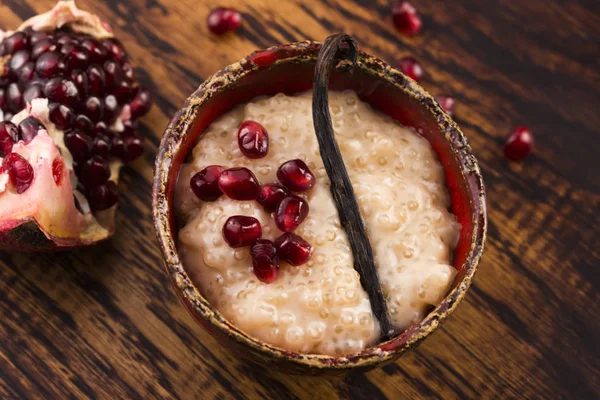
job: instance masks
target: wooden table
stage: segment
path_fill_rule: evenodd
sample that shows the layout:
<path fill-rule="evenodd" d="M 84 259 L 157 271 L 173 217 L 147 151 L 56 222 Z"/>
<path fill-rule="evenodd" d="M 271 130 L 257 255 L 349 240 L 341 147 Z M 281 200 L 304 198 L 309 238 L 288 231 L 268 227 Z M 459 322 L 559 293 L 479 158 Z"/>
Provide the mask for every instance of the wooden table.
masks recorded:
<path fill-rule="evenodd" d="M 138 67 L 140 77 L 156 94 L 156 105 L 142 125 L 148 146 L 146 155 L 124 171 L 116 237 L 95 247 L 57 254 L 0 254 L 0 398 L 220 398 L 329 399 L 339 397 L 356 399 L 401 398 L 560 398 L 583 399 L 600 398 L 600 81 L 600 5 L 596 0 L 560 1 L 462 0 L 449 2 L 418 0 L 424 20 L 423 33 L 413 38 L 401 36 L 392 27 L 387 0 L 253 0 L 239 6 L 245 17 L 239 33 L 221 39 L 208 34 L 204 18 L 212 7 L 242 3 L 232 0 L 152 0 L 104 1 L 80 0 L 79 5 L 110 21 Z M 370 373 L 335 379 L 285 376 L 246 362 L 221 347 L 195 324 L 178 302 L 164 272 L 151 221 L 150 200 L 153 162 L 160 136 L 175 111 L 204 78 L 258 48 L 307 38 L 320 39 L 340 30 L 355 35 L 363 49 L 391 62 L 402 56 L 413 55 L 421 61 L 427 73 L 422 85 L 433 94 L 452 94 L 458 101 L 456 117 L 481 163 L 487 186 L 490 223 L 486 253 L 469 295 L 450 320 L 424 344 L 395 363 Z M 519 123 L 530 126 L 536 136 L 536 151 L 523 163 L 507 162 L 500 150 L 508 132 Z M 4 0 L 0 2 L 0 26 L 13 29 L 22 19 L 50 8 L 55 0 Z"/>

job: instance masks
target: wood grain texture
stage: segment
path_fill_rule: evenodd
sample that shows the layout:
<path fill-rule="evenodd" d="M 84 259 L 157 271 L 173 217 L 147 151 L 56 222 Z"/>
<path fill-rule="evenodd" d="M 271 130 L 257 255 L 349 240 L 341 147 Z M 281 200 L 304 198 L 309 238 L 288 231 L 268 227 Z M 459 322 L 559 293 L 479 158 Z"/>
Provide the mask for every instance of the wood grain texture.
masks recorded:
<path fill-rule="evenodd" d="M 97 246 L 56 255 L 0 253 L 0 398 L 149 398 L 290 399 L 543 398 L 600 399 L 600 176 L 600 4 L 594 0 L 559 1 L 461 0 L 450 2 L 418 0 L 424 19 L 424 32 L 415 38 L 402 37 L 392 28 L 387 0 L 249 0 L 243 5 L 234 0 L 131 0 L 127 2 L 80 0 L 79 5 L 110 21 L 135 62 L 142 80 L 156 94 L 156 105 L 142 123 L 149 150 L 143 158 L 124 170 L 116 238 Z M 158 141 L 171 116 L 198 84 L 212 73 L 256 49 L 302 39 L 321 39 L 340 30 L 356 36 L 361 48 L 390 62 L 407 54 L 419 58 L 428 73 L 422 85 L 433 94 L 453 94 L 458 101 L 456 117 L 480 162 L 487 185 L 490 226 L 487 248 L 473 287 L 453 317 L 419 348 L 380 370 L 336 379 L 285 376 L 248 363 L 223 348 L 191 320 L 177 300 L 164 272 L 151 223 L 150 198 L 152 167 Z M 508 131 L 516 124 L 528 124 L 536 134 L 537 150 L 523 163 L 506 162 L 500 150 Z M 237 5 L 244 13 L 243 28 L 235 35 L 219 38 L 209 35 L 204 22 L 209 10 L 219 5 Z M 23 19 L 52 7 L 54 0 L 0 0 L 0 27 L 13 28 Z"/>

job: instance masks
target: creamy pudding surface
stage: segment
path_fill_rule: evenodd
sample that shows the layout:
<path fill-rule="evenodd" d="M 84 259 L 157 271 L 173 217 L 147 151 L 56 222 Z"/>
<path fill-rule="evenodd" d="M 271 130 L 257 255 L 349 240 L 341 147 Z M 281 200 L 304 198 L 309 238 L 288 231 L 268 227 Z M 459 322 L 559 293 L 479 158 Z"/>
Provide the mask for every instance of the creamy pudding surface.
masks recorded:
<path fill-rule="evenodd" d="M 258 98 L 227 113 L 211 124 L 193 150 L 191 162 L 182 166 L 175 194 L 175 209 L 181 223 L 178 248 L 187 273 L 205 297 L 230 321 L 248 334 L 268 343 L 296 352 L 335 355 L 356 352 L 377 342 L 380 332 L 379 324 L 372 313 L 368 297 L 353 266 L 353 257 L 329 189 L 329 181 L 321 159 L 312 121 L 312 90 L 295 96 L 279 94 L 269 98 Z M 450 203 L 445 184 L 444 172 L 429 143 L 410 128 L 404 127 L 360 100 L 353 91 L 329 92 L 329 102 L 334 131 L 358 200 L 372 246 L 394 327 L 398 333 L 423 317 L 431 305 L 436 305 L 445 295 L 457 272 L 450 264 L 460 229 L 455 217 L 448 210 Z M 233 200 L 224 195 L 214 202 L 201 202 L 190 189 L 190 177 L 210 165 L 250 168 L 262 184 L 277 182 L 277 169 L 282 163 L 295 158 L 303 160 L 317 177 L 313 189 L 298 195 L 306 199 L 311 207 L 308 216 L 295 232 L 315 247 L 309 262 L 295 267 L 281 261 L 278 278 L 271 284 L 262 283 L 255 277 L 248 248 L 232 248 L 223 240 L 222 229 L 228 217 L 235 215 L 252 216 L 261 222 L 263 239 L 275 240 L 281 234 L 272 217 L 257 202 Z M 238 145 L 237 134 L 239 125 L 248 119 L 263 124 L 269 135 L 269 152 L 265 158 L 250 159 L 243 156 Z"/>

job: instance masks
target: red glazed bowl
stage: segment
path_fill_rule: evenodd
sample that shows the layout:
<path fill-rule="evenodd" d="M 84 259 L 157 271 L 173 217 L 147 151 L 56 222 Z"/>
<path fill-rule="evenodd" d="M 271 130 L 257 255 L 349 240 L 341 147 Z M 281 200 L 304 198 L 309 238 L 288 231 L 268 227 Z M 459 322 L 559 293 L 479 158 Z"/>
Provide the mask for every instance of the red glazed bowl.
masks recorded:
<path fill-rule="evenodd" d="M 190 96 L 173 118 L 162 139 L 155 165 L 155 177 L 153 191 L 153 214 L 156 231 L 167 271 L 176 289 L 177 294 L 195 320 L 224 345 L 251 360 L 285 372 L 316 375 L 341 373 L 352 370 L 367 370 L 391 362 L 426 338 L 455 310 L 469 287 L 482 255 L 487 226 L 484 185 L 478 164 L 463 134 L 456 124 L 429 94 L 412 80 L 382 61 L 364 53 L 360 53 L 357 65 L 349 72 L 343 62 L 330 72 L 330 88 L 334 90 L 354 89 L 360 98 L 404 125 L 413 127 L 430 142 L 444 168 L 452 204 L 451 209 L 462 226 L 459 242 L 454 252 L 454 265 L 459 272 L 445 299 L 421 321 L 390 340 L 357 353 L 340 356 L 332 356 L 294 353 L 268 344 L 249 336 L 225 319 L 202 295 L 190 280 L 177 254 L 177 231 L 172 204 L 175 186 L 181 165 L 207 126 L 223 113 L 258 96 L 274 95 L 280 92 L 291 94 L 311 89 L 315 64 L 321 43 L 305 41 L 276 47 L 256 52 L 210 77 Z"/>

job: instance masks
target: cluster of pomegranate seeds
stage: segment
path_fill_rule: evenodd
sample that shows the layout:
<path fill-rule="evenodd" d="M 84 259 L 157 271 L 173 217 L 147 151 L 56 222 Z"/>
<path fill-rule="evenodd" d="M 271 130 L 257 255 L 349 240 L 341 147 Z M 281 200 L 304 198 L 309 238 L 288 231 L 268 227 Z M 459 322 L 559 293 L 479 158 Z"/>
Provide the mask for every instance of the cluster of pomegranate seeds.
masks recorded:
<path fill-rule="evenodd" d="M 424 75 L 424 70 L 415 58 L 411 57 L 406 57 L 399 60 L 397 64 L 400 71 L 411 78 L 417 82 L 420 82 Z"/>
<path fill-rule="evenodd" d="M 210 31 L 217 35 L 222 35 L 228 32 L 237 30 L 241 24 L 241 14 L 236 9 L 220 7 L 211 11 L 207 18 L 207 24 Z"/>
<path fill-rule="evenodd" d="M 307 191 L 314 186 L 316 180 L 309 167 L 301 160 L 297 159 L 285 162 L 278 168 L 277 177 L 281 183 L 270 183 L 261 186 L 252 171 L 243 167 L 226 169 L 222 166 L 212 165 L 205 168 L 191 177 L 190 186 L 193 192 L 200 200 L 210 202 L 215 201 L 223 194 L 234 200 L 255 200 L 268 212 L 273 214 L 276 226 L 284 233 L 274 242 L 262 238 L 262 226 L 256 218 L 239 215 L 229 217 L 222 228 L 223 238 L 233 248 L 251 246 L 250 252 L 253 260 L 254 273 L 262 282 L 271 283 L 276 279 L 280 259 L 296 267 L 305 263 L 310 259 L 313 248 L 309 243 L 299 236 L 292 233 L 307 217 L 309 210 L 308 202 L 304 198 L 290 193 Z M 261 158 L 267 155 L 269 146 L 269 137 L 265 127 L 254 121 L 244 121 L 240 126 L 238 132 L 238 146 L 245 156 L 252 159 Z"/>
<path fill-rule="evenodd" d="M 94 210 L 109 208 L 117 202 L 117 192 L 109 180 L 108 158 L 115 157 L 127 163 L 143 154 L 143 140 L 135 135 L 138 119 L 149 111 L 152 103 L 150 92 L 138 85 L 124 49 L 120 42 L 113 38 L 97 40 L 90 35 L 74 32 L 66 27 L 52 31 L 35 31 L 29 30 L 14 33 L 3 41 L 0 47 L 0 56 L 11 56 L 4 72 L 0 71 L 0 108 L 4 113 L 4 120 L 9 120 L 35 98 L 47 98 L 49 102 L 49 118 L 57 127 L 65 132 L 64 140 L 75 161 L 74 168 L 83 189 Z M 129 109 L 130 120 L 124 121 L 124 132 L 117 132 L 112 127 L 126 105 Z M 38 132 L 33 124 L 27 127 L 20 127 L 27 139 Z M 0 144 L 4 142 L 0 131 Z"/>
<path fill-rule="evenodd" d="M 522 126 L 518 126 L 510 134 L 503 148 L 504 154 L 507 158 L 514 160 L 522 160 L 530 154 L 533 148 L 534 140 L 532 133 L 527 127 Z"/>
<path fill-rule="evenodd" d="M 393 3 L 392 10 L 392 16 L 393 22 L 397 30 L 403 34 L 412 35 L 418 33 L 422 27 L 422 21 L 416 9 L 411 2 L 404 0 L 397 0 Z"/>
<path fill-rule="evenodd" d="M 451 116 L 453 116 L 454 112 L 455 100 L 453 97 L 449 96 L 436 96 L 435 98 L 436 100 L 445 111 Z"/>

